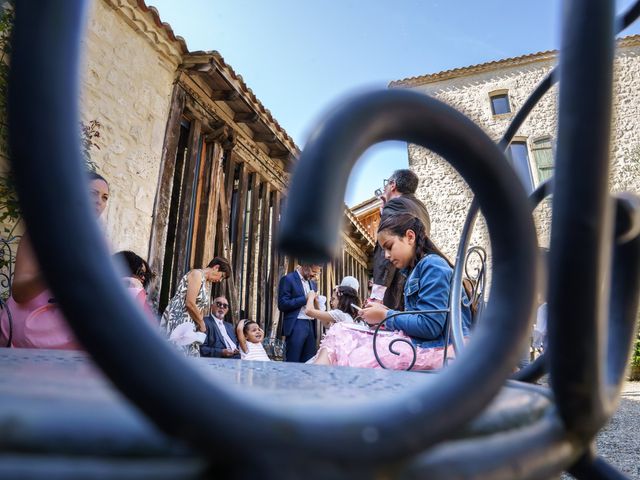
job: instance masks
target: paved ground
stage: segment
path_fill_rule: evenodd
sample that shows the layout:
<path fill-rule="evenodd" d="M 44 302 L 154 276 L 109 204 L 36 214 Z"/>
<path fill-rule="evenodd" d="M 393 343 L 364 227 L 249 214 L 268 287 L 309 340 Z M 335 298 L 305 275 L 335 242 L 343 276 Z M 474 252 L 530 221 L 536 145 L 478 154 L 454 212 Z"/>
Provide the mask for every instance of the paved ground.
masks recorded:
<path fill-rule="evenodd" d="M 611 421 L 600 433 L 597 438 L 597 452 L 611 464 L 630 478 L 640 480 L 640 382 L 627 382 L 624 386 L 619 407 Z M 572 479 L 570 475 L 563 475 L 563 479 Z"/>

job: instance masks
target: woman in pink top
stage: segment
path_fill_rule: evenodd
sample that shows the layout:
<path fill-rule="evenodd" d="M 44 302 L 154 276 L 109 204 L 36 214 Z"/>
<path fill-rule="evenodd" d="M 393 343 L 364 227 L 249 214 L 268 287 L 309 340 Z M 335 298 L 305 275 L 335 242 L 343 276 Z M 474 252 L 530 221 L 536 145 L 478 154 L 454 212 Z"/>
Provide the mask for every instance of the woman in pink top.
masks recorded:
<path fill-rule="evenodd" d="M 126 271 L 126 276 L 123 277 L 124 284 L 130 294 L 144 311 L 151 324 L 155 326 L 159 326 L 159 320 L 154 314 L 147 301 L 146 289 L 152 279 L 156 275 L 151 270 L 147 262 L 132 251 L 121 251 L 114 254 L 114 259 L 124 264 Z"/>
<path fill-rule="evenodd" d="M 14 275 L 12 283 L 11 296 L 6 302 L 11 314 L 11 326 L 4 310 L 0 316 L 0 345 L 21 348 L 82 349 L 66 322 L 51 292 L 46 284 L 32 247 L 28 233 L 25 233 L 20 241 L 16 256 Z M 91 197 L 95 208 L 96 215 L 100 216 L 106 207 L 109 196 L 109 185 L 103 177 L 93 171 L 89 175 Z"/>

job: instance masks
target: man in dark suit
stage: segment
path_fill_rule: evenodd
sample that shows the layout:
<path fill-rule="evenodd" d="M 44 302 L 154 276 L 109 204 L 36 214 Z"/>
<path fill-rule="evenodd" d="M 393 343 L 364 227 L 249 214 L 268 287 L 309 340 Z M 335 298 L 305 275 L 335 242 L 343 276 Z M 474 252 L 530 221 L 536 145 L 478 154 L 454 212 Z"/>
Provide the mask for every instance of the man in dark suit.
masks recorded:
<path fill-rule="evenodd" d="M 317 291 L 317 285 L 316 281 L 321 269 L 320 265 L 300 265 L 292 272 L 284 276 L 280 280 L 278 290 L 278 308 L 283 314 L 283 334 L 286 338 L 286 362 L 305 362 L 316 354 L 316 321 L 305 315 L 304 311 L 308 296 L 310 291 Z"/>
<path fill-rule="evenodd" d="M 415 195 L 419 181 L 417 175 L 409 169 L 401 169 L 394 172 L 389 179 L 385 180 L 384 189 L 376 191 L 376 195 L 382 200 L 383 204 L 381 211 L 381 222 L 389 216 L 402 213 L 409 213 L 420 219 L 424 226 L 426 235 L 430 236 L 430 218 L 426 207 Z M 374 252 L 373 284 L 370 300 L 381 301 L 386 306 L 395 310 L 403 310 L 404 303 L 403 294 L 405 279 L 404 275 L 398 270 L 385 258 L 384 251 L 377 243 Z"/>
<path fill-rule="evenodd" d="M 214 357 L 239 359 L 238 341 L 232 324 L 223 320 L 229 309 L 229 304 L 225 296 L 214 298 L 210 311 L 211 315 L 204 316 L 204 320 L 206 327 L 206 340 L 200 347 L 200 352 L 202 357 Z"/>

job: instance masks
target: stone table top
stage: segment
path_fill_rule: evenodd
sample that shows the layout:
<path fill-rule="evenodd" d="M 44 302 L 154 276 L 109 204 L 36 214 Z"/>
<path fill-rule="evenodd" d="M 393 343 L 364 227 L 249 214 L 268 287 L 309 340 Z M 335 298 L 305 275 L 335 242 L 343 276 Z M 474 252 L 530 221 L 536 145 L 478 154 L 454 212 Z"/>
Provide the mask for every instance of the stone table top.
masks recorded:
<path fill-rule="evenodd" d="M 125 456 L 138 455 L 147 457 L 162 456 L 184 457 L 194 455 L 186 446 L 164 435 L 119 392 L 94 365 L 87 354 L 80 352 L 18 349 L 0 349 L 0 452 L 23 451 L 81 455 Z M 425 382 L 437 387 L 438 375 L 421 373 L 269 362 L 251 362 L 238 360 L 193 358 L 194 366 L 243 395 L 251 396 L 255 401 L 272 402 L 280 408 L 320 408 L 327 403 L 353 406 L 391 397 Z M 505 427 L 505 422 L 517 424 L 540 416 L 550 403 L 547 397 L 540 393 L 506 387 L 483 414 L 468 427 L 476 434 Z"/>

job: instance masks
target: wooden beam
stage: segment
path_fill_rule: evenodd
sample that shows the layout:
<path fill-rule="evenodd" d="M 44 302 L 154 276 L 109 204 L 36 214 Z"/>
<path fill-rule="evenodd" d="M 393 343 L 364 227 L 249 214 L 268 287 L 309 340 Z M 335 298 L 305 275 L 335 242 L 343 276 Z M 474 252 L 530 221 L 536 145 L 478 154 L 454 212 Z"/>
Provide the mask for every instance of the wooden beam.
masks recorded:
<path fill-rule="evenodd" d="M 161 157 L 159 185 L 155 197 L 152 228 L 149 244 L 148 258 L 150 266 L 157 273 L 158 278 L 162 278 L 167 237 L 168 220 L 171 203 L 171 199 L 176 157 L 181 128 L 180 124 L 187 94 L 177 83 L 173 90 L 168 119 L 166 125 L 164 141 Z M 150 296 L 153 305 L 158 309 L 159 294 L 162 282 L 154 282 Z"/>
<path fill-rule="evenodd" d="M 195 201 L 195 205 L 193 209 L 193 226 L 191 240 L 191 251 L 190 253 L 191 265 L 197 268 L 203 265 L 203 248 L 206 243 L 205 238 L 205 234 L 207 222 L 208 207 L 210 200 L 211 186 L 211 167 L 212 157 L 206 142 L 202 142 L 199 165 L 199 171 L 195 173 L 198 179 Z"/>
<path fill-rule="evenodd" d="M 270 265 L 268 283 L 268 290 L 272 292 L 271 305 L 269 315 L 269 322 L 266 326 L 267 329 L 271 328 L 271 332 L 266 332 L 275 337 L 276 332 L 272 327 L 277 326 L 279 313 L 277 299 L 277 289 L 281 275 L 279 269 L 279 260 L 280 256 L 276 244 L 277 235 L 280 218 L 281 194 L 278 190 L 274 190 L 271 194 L 271 200 L 272 210 L 270 230 L 272 241 L 270 255 Z"/>
<path fill-rule="evenodd" d="M 211 188 L 209 194 L 210 200 L 208 204 L 206 219 L 206 228 L 204 237 L 203 254 L 204 262 L 209 262 L 216 254 L 215 246 L 216 242 L 219 207 L 221 193 L 224 189 L 222 188 L 223 174 L 222 169 L 223 151 L 219 143 L 214 143 L 212 147 L 211 158 L 211 163 L 210 182 Z"/>
<path fill-rule="evenodd" d="M 228 260 L 230 259 L 231 246 L 229 240 L 229 224 L 230 214 L 226 197 L 226 193 L 224 189 L 220 189 L 219 203 L 220 215 L 221 235 L 223 247 L 222 255 Z M 237 270 L 232 269 L 232 273 L 228 279 L 227 284 L 229 293 L 230 311 L 234 325 L 236 325 L 240 318 L 240 306 L 237 288 Z M 220 184 L 224 184 L 224 174 L 222 172 Z"/>
<path fill-rule="evenodd" d="M 257 268 L 256 250 L 259 245 L 259 228 L 260 214 L 259 210 L 260 192 L 260 177 L 257 171 L 251 174 L 251 194 L 249 225 L 247 236 L 248 243 L 246 264 L 247 276 L 247 280 L 245 283 L 245 308 L 248 319 L 255 319 L 256 310 L 255 306 L 257 285 L 256 266 Z"/>
<path fill-rule="evenodd" d="M 270 237 L 270 186 L 268 182 L 263 182 L 260 201 L 260 219 L 259 248 L 257 256 L 258 262 L 257 285 L 257 302 L 256 319 L 264 330 L 268 322 L 271 291 L 267 287 L 268 261 L 271 246 Z"/>
<path fill-rule="evenodd" d="M 245 243 L 244 242 L 244 225 L 248 186 L 248 172 L 245 163 L 240 163 L 239 181 L 237 193 L 236 206 L 232 226 L 236 229 L 232 233 L 234 238 L 232 240 L 233 262 L 234 270 L 236 273 L 236 285 L 239 291 L 242 291 L 241 285 L 244 283 L 243 272 L 243 255 Z"/>
<path fill-rule="evenodd" d="M 174 268 L 174 281 L 182 277 L 191 267 L 187 263 L 189 259 L 187 256 L 190 252 L 188 248 L 189 230 L 189 226 L 191 218 L 193 202 L 193 189 L 200 143 L 201 122 L 196 119 L 191 122 L 188 145 L 188 157 L 185 166 L 179 205 L 178 216 L 178 225 L 175 244 L 178 251 Z"/>
<path fill-rule="evenodd" d="M 258 133 L 260 132 L 253 134 L 253 140 L 257 142 L 266 143 L 273 143 L 278 141 L 277 137 L 272 133 Z"/>
<path fill-rule="evenodd" d="M 234 121 L 237 123 L 254 123 L 258 121 L 259 119 L 259 115 L 255 112 L 239 112 L 234 114 Z"/>
<path fill-rule="evenodd" d="M 213 91 L 209 96 L 212 100 L 217 101 L 231 101 L 236 100 L 240 98 L 240 93 L 235 90 L 220 90 L 216 91 Z"/>

